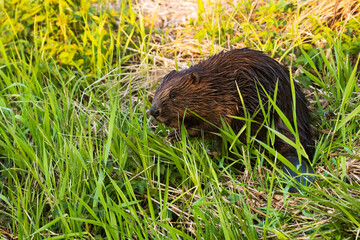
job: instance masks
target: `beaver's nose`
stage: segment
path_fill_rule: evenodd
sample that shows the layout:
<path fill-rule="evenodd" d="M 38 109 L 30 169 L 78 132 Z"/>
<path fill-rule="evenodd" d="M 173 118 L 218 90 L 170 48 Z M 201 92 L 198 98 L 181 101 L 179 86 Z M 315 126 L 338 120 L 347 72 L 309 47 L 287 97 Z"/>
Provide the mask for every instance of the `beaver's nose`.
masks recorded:
<path fill-rule="evenodd" d="M 157 118 L 156 117 L 160 115 L 160 111 L 156 108 L 156 105 L 152 105 L 152 107 L 150 109 L 150 113 L 153 117 Z"/>

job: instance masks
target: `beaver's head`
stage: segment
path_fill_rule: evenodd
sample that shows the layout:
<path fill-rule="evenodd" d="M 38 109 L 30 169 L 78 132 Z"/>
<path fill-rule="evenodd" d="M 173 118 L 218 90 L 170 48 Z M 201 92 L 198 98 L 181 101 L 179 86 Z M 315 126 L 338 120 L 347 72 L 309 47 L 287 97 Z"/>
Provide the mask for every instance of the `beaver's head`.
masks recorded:
<path fill-rule="evenodd" d="M 209 104 L 205 104 L 206 98 L 203 93 L 204 92 L 203 85 L 197 72 L 184 70 L 178 72 L 174 70 L 165 76 L 155 93 L 150 111 L 150 114 L 157 120 L 170 127 L 178 128 L 183 118 L 186 110 L 185 119 L 191 117 L 191 111 L 201 113 L 203 108 Z"/>

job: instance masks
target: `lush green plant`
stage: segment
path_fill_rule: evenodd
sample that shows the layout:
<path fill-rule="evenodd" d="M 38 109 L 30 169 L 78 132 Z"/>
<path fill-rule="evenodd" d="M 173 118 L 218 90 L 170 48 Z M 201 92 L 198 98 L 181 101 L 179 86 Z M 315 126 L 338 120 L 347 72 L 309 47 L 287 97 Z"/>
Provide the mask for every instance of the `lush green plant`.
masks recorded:
<path fill-rule="evenodd" d="M 178 48 L 167 50 L 163 45 L 171 42 L 169 30 L 153 29 L 155 16 L 145 22 L 145 17 L 131 1 L 122 1 L 114 7 L 112 2 L 76 1 L 13 1 L 0 3 L 0 77 L 0 232 L 3 239 L 196 239 L 318 238 L 353 239 L 359 236 L 360 212 L 358 170 L 360 138 L 358 64 L 359 18 L 337 23 L 346 29 L 340 34 L 315 20 L 314 39 L 294 34 L 284 34 L 290 25 L 294 33 L 301 23 L 295 21 L 296 27 L 289 23 L 303 10 L 295 2 L 277 1 L 258 6 L 247 0 L 232 6 L 230 13 L 223 3 L 210 4 L 198 0 L 198 18 L 180 30 L 198 41 L 197 49 L 202 56 L 239 43 L 265 51 L 300 73 L 294 78 L 311 91 L 309 96 L 317 129 L 316 156 L 312 161 L 317 170 L 318 182 L 311 187 L 300 187 L 299 193 L 288 195 L 288 181 L 276 167 L 276 163 L 285 159 L 270 157 L 251 140 L 241 144 L 236 133 L 224 126 L 221 137 L 230 143 L 230 150 L 216 153 L 214 142 L 198 139 L 189 139 L 184 128 L 181 132 L 181 141 L 173 143 L 166 140 L 169 129 L 162 125 L 155 126 L 146 113 L 150 105 L 148 94 L 157 86 L 149 84 L 150 68 L 162 68 L 163 58 L 181 64 L 188 60 L 177 57 Z M 243 172 L 238 169 L 239 163 L 245 166 Z"/>

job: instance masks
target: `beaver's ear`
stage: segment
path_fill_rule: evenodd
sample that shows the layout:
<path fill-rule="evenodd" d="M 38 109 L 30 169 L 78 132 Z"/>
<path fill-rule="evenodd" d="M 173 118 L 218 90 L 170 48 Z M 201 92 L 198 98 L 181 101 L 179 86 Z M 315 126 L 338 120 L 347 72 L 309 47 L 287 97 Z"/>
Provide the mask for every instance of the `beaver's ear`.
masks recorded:
<path fill-rule="evenodd" d="M 192 72 L 189 77 L 189 80 L 192 84 L 196 85 L 200 83 L 200 78 L 199 76 L 196 72 Z"/>
<path fill-rule="evenodd" d="M 166 76 L 162 79 L 170 79 L 176 72 L 176 70 L 172 70 L 172 71 L 165 75 Z"/>

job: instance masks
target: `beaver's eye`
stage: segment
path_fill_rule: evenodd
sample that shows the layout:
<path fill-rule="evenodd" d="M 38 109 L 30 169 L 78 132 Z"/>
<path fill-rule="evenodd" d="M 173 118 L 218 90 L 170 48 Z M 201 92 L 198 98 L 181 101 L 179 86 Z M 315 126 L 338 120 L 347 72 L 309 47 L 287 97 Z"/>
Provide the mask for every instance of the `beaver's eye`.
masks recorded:
<path fill-rule="evenodd" d="M 173 93 L 171 94 L 170 95 L 170 99 L 173 99 L 177 96 Z"/>

